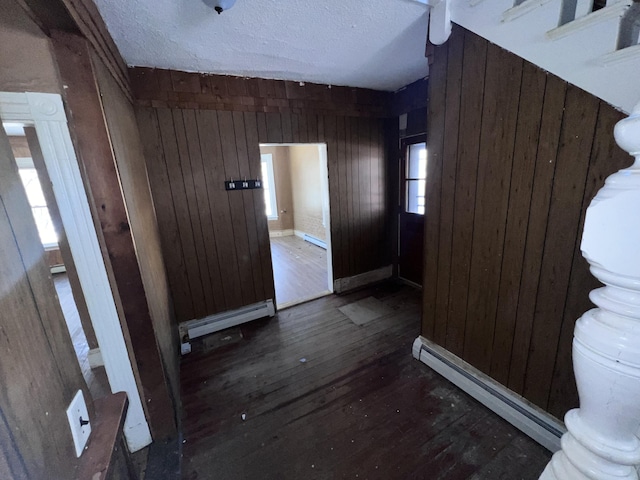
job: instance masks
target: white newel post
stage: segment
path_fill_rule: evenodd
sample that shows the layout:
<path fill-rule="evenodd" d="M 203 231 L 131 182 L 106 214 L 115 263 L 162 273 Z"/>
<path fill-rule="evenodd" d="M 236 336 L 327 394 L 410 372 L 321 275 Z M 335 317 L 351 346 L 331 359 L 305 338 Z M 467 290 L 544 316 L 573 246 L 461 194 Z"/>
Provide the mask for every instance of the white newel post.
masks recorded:
<path fill-rule="evenodd" d="M 591 273 L 606 286 L 591 292 L 590 298 L 598 307 L 585 313 L 576 323 L 573 344 L 573 362 L 580 400 L 580 408 L 568 412 L 565 421 L 568 431 L 562 438 L 562 450 L 556 453 L 541 476 L 540 480 L 599 480 L 638 479 L 638 466 L 640 462 L 640 441 L 638 437 L 640 424 L 640 103 L 628 118 L 621 121 L 615 127 L 615 137 L 619 146 L 636 158 L 634 165 L 610 176 L 587 210 L 581 248 L 584 256 L 591 266 Z"/>

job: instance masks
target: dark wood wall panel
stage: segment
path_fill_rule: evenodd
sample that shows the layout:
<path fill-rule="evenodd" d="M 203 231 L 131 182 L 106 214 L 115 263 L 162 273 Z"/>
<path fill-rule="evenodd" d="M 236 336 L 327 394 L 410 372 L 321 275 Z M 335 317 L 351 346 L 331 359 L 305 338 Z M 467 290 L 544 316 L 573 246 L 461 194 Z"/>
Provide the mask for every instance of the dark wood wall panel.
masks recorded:
<path fill-rule="evenodd" d="M 175 109 L 138 107 L 138 121 L 144 145 L 152 191 L 157 207 L 163 250 L 178 321 L 187 321 L 275 297 L 268 232 L 262 190 L 228 192 L 224 190 L 224 181 L 229 179 L 254 178 L 260 175 L 259 143 L 306 142 L 327 142 L 334 278 L 350 277 L 390 263 L 383 119 L 329 115 L 194 109 Z"/>
<path fill-rule="evenodd" d="M 524 387 L 526 363 L 528 357 L 536 298 L 540 277 L 540 270 L 547 231 L 547 221 L 556 165 L 556 156 L 562 122 L 566 90 L 566 83 L 554 76 L 547 76 L 539 137 L 537 148 L 536 164 L 532 189 L 524 257 L 520 276 L 519 295 L 517 304 L 511 359 L 509 367 L 509 387 L 517 392 L 522 392 Z"/>
<path fill-rule="evenodd" d="M 510 362 L 512 351 L 516 314 L 519 299 L 518 290 L 522 273 L 529 215 L 532 198 L 531 193 L 535 171 L 546 81 L 545 73 L 531 64 L 525 63 L 522 74 L 522 91 L 527 95 L 521 95 L 516 130 L 508 210 L 499 292 L 494 341 L 491 364 L 491 375 L 502 384 L 508 384 Z"/>
<path fill-rule="evenodd" d="M 317 124 L 323 116 L 332 114 L 356 117 L 384 117 L 397 105 L 411 105 L 413 92 L 423 87 L 424 79 L 406 88 L 407 92 L 399 93 L 395 102 L 393 93 L 380 91 L 341 86 L 335 86 L 301 82 L 192 73 L 139 67 L 129 68 L 129 75 L 137 104 L 142 107 L 196 109 L 224 111 L 246 111 L 275 114 L 286 113 L 293 114 L 291 128 L 294 142 L 315 142 L 319 131 Z M 289 133 L 289 117 L 277 129 L 277 138 Z"/>
<path fill-rule="evenodd" d="M 495 324 L 484 319 L 494 319 L 496 315 L 501 269 L 500 259 L 503 251 L 513 157 L 516 123 L 519 104 L 523 60 L 490 43 L 487 50 L 484 96 L 480 135 L 477 184 L 476 190 L 469 284 L 475 287 L 469 289 L 465 330 L 464 357 L 484 371 L 488 371 L 490 366 Z"/>
<path fill-rule="evenodd" d="M 477 185 L 479 151 L 481 128 L 481 118 L 483 107 L 487 49 L 487 43 L 479 37 L 465 32 L 464 39 L 460 115 L 456 185 L 454 197 L 446 200 L 454 203 L 453 231 L 449 299 L 449 320 L 447 327 L 446 347 L 458 355 L 462 355 L 465 342 L 465 329 L 471 260 Z M 444 137 L 448 138 L 445 130 Z"/>
<path fill-rule="evenodd" d="M 428 119 L 429 129 L 427 148 L 428 159 L 427 170 L 428 188 L 426 192 L 425 207 L 425 234 L 423 294 L 423 335 L 433 338 L 435 329 L 435 319 L 438 253 L 437 249 L 427 247 L 427 245 L 437 245 L 439 241 L 441 171 L 444 136 L 445 103 L 432 101 L 428 106 Z M 433 64 L 430 68 L 429 96 L 433 98 L 446 99 L 446 83 L 447 55 L 443 54 L 442 61 Z M 442 50 L 448 49 L 448 43 L 446 43 Z"/>
<path fill-rule="evenodd" d="M 578 230 L 586 177 L 589 166 L 595 125 L 598 114 L 599 100 L 579 89 L 570 86 L 565 101 L 565 111 L 556 160 L 556 168 L 547 224 L 547 234 L 543 254 L 537 298 L 523 394 L 539 405 L 546 405 L 558 346 L 558 340 L 563 316 L 575 244 L 582 234 Z M 579 315 L 584 312 L 575 312 Z"/>
<path fill-rule="evenodd" d="M 457 26 L 448 44 L 434 49 L 430 76 L 428 194 L 425 233 L 425 261 L 423 334 L 440 344 L 516 392 L 559 417 L 578 403 L 571 363 L 571 345 L 574 322 L 590 307 L 587 293 L 598 285 L 580 254 L 580 241 L 585 209 L 608 175 L 631 162 L 614 143 L 613 126 L 623 116 L 605 103 Z"/>
<path fill-rule="evenodd" d="M 160 405 L 157 413 L 163 420 L 164 429 L 154 429 L 158 439 L 176 434 L 171 426 L 180 418 L 177 413 L 180 403 L 179 378 L 179 339 L 175 324 L 165 265 L 160 244 L 160 238 L 154 204 L 152 199 L 140 136 L 137 128 L 134 108 L 102 61 L 94 55 L 93 61 L 97 83 L 101 96 L 103 110 L 121 189 L 126 206 L 129 227 L 135 244 L 135 256 L 144 293 L 140 298 L 146 300 L 150 322 L 139 320 L 134 327 L 129 328 L 130 335 L 149 339 L 143 350 L 137 342 L 136 354 L 144 358 L 144 363 L 151 363 L 154 358 L 157 368 L 155 380 L 168 384 L 170 401 Z M 127 287 L 131 289 L 136 284 L 134 275 L 129 275 Z M 148 329 L 152 326 L 153 334 Z"/>
<path fill-rule="evenodd" d="M 53 49 L 62 81 L 66 86 L 63 97 L 66 106 L 75 149 L 87 189 L 107 270 L 111 278 L 111 284 L 128 348 L 134 367 L 153 438 L 157 440 L 167 439 L 176 435 L 178 406 L 176 340 L 170 329 L 176 326 L 165 316 L 170 315 L 170 300 L 161 286 L 164 274 L 160 252 L 153 231 L 156 227 L 136 123 L 135 113 L 126 96 L 99 57 L 83 37 L 55 30 L 52 34 Z M 167 369 L 173 365 L 173 394 L 167 378 Z M 173 347 L 161 352 L 160 342 L 166 347 L 173 342 Z M 155 268 L 148 262 L 156 262 Z"/>
<path fill-rule="evenodd" d="M 462 50 L 464 46 L 463 37 L 459 35 L 452 37 L 449 47 L 451 54 L 447 65 L 448 86 L 445 93 L 444 131 L 448 132 L 442 147 L 442 167 L 441 196 L 446 199 L 452 198 L 456 185 L 456 181 L 458 141 L 458 130 L 460 123 L 460 91 L 462 79 Z M 435 292 L 435 317 L 446 316 L 449 306 L 449 287 L 452 243 L 453 233 L 454 203 L 450 201 L 444 201 L 440 209 L 440 220 L 437 257 L 437 277 L 431 280 L 437 282 L 432 292 Z M 446 323 L 440 323 L 435 326 L 434 336 L 440 344 L 446 344 L 447 327 Z"/>

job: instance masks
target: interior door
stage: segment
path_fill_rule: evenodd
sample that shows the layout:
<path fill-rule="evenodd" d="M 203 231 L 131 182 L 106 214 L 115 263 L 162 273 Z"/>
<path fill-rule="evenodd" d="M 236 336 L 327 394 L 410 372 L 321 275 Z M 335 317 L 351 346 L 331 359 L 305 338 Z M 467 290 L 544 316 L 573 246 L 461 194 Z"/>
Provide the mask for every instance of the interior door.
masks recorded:
<path fill-rule="evenodd" d="M 402 140 L 402 150 L 400 160 L 400 187 L 398 261 L 398 277 L 417 285 L 422 285 L 423 260 L 424 226 L 427 151 L 426 146 L 426 137 L 422 135 Z"/>

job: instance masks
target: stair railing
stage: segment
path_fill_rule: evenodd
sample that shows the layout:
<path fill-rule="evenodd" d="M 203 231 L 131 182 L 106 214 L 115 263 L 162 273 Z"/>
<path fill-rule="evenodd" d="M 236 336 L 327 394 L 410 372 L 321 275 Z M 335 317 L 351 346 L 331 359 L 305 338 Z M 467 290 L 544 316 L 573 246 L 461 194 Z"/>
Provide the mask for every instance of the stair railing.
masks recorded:
<path fill-rule="evenodd" d="M 585 313 L 576 323 L 573 344 L 573 364 L 580 400 L 580 407 L 567 413 L 565 420 L 568 431 L 562 438 L 562 450 L 556 453 L 541 476 L 540 480 L 638 480 L 638 466 L 640 462 L 640 320 L 640 102 L 629 117 L 616 124 L 615 137 L 620 147 L 636 158 L 633 165 L 610 176 L 587 210 L 581 247 L 583 255 L 589 263 L 592 274 L 606 286 L 591 292 L 590 298 L 598 307 Z"/>

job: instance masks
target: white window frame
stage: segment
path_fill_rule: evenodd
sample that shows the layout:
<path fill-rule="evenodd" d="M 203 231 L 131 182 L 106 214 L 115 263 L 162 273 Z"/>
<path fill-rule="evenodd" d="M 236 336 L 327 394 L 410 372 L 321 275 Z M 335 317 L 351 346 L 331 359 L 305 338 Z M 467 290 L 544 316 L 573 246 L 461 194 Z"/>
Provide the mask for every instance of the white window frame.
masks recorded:
<path fill-rule="evenodd" d="M 266 162 L 267 172 L 267 180 L 269 187 L 268 191 L 270 203 L 272 207 L 272 214 L 267 216 L 268 220 L 278 220 L 278 211 L 276 193 L 276 186 L 274 177 L 273 158 L 272 154 L 261 154 L 261 165 Z"/>

